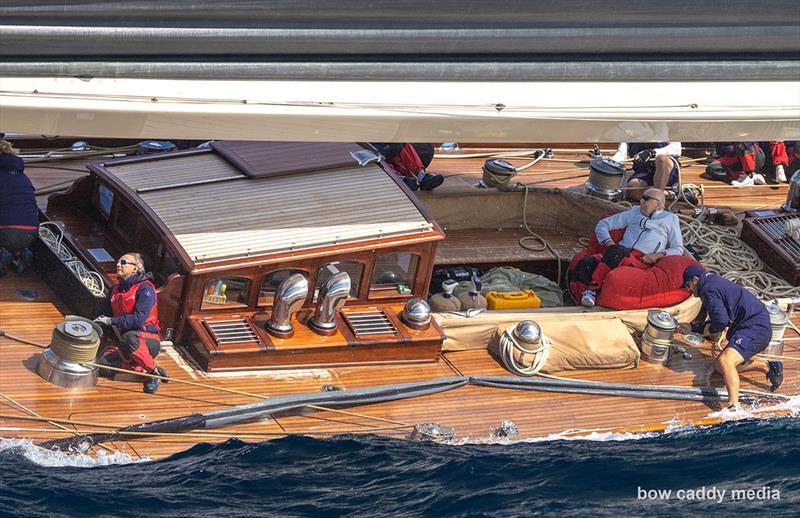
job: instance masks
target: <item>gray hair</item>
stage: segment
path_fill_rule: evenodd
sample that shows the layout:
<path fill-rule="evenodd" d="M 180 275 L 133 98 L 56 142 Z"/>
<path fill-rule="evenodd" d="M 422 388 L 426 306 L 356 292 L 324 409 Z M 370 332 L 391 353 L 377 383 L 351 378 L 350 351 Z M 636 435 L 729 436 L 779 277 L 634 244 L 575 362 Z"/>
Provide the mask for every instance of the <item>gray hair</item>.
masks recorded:
<path fill-rule="evenodd" d="M 9 141 L 0 138 L 0 154 L 17 155 L 18 151 Z"/>
<path fill-rule="evenodd" d="M 124 254 L 131 257 L 136 268 L 137 273 L 145 273 L 145 268 L 144 261 L 140 253 L 134 252 L 129 252 Z"/>

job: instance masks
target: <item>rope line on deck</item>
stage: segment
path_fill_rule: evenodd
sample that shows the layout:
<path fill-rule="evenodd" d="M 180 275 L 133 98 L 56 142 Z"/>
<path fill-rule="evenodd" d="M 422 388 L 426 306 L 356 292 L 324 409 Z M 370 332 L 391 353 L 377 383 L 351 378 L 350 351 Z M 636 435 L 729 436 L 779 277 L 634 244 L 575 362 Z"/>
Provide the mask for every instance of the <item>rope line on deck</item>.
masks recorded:
<path fill-rule="evenodd" d="M 269 396 L 215 386 L 181 379 L 165 377 L 155 374 L 140 372 L 104 365 L 97 364 L 93 362 L 78 362 L 82 365 L 92 367 L 145 377 L 159 379 L 166 382 L 171 382 L 199 387 L 221 392 L 231 393 L 250 397 L 258 399 L 269 399 Z M 405 427 L 413 427 L 411 424 L 363 414 L 357 413 L 316 405 L 308 404 L 307 407 L 322 411 L 326 411 L 371 420 L 383 422 Z M 23 339 L 17 337 L 0 330 L 0 336 L 4 336 L 9 339 L 44 349 L 48 347 L 47 345 Z"/>
<path fill-rule="evenodd" d="M 687 216 L 678 215 L 684 240 L 695 248 L 702 257 L 701 261 L 707 269 L 729 280 L 740 284 L 761 298 L 767 300 L 776 298 L 800 296 L 800 288 L 791 285 L 781 278 L 764 271 L 765 265 L 756 252 L 738 237 L 735 230 L 727 227 L 707 225 Z"/>

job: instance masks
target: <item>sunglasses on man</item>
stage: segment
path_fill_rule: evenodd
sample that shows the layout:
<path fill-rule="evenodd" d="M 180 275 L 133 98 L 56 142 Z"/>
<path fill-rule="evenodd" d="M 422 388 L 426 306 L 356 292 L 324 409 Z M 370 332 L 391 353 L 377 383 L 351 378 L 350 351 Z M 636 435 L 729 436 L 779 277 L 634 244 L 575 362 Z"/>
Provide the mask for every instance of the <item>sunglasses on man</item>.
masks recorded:
<path fill-rule="evenodd" d="M 124 266 L 125 265 L 135 265 L 135 263 L 134 262 L 123 259 L 119 259 L 116 264 Z"/>

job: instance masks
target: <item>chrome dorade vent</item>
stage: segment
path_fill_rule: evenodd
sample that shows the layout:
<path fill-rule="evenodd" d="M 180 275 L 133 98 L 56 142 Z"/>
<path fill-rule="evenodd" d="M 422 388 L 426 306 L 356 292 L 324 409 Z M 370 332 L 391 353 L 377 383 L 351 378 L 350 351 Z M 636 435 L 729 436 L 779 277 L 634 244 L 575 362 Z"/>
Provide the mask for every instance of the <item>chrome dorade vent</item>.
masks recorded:
<path fill-rule="evenodd" d="M 266 322 L 265 327 L 270 334 L 279 338 L 288 338 L 292 336 L 294 332 L 293 326 L 291 320 L 292 315 L 298 311 L 302 306 L 308 294 L 308 281 L 303 275 L 298 273 L 290 276 L 281 283 L 275 294 L 271 318 Z"/>
<path fill-rule="evenodd" d="M 394 325 L 386 315 L 383 310 L 377 309 L 371 309 L 360 311 L 351 311 L 343 312 L 343 317 L 357 338 L 365 336 L 383 334 L 397 334 L 398 332 Z"/>
<path fill-rule="evenodd" d="M 260 341 L 250 322 L 244 317 L 222 320 L 212 320 L 206 319 L 204 321 L 217 343 L 221 345 L 241 343 L 250 343 L 254 342 L 259 343 Z"/>
<path fill-rule="evenodd" d="M 351 287 L 350 276 L 345 272 L 338 272 L 329 278 L 320 290 L 315 314 L 310 323 L 310 327 L 317 333 L 325 335 L 330 335 L 335 334 L 336 329 L 335 316 L 337 311 L 343 307 L 350 293 Z"/>

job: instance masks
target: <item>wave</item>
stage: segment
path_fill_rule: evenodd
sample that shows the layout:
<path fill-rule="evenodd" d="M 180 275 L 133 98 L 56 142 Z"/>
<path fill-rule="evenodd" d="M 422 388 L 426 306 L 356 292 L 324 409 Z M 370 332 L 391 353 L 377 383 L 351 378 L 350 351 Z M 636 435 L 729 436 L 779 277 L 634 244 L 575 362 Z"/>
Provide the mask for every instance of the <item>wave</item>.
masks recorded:
<path fill-rule="evenodd" d="M 676 427 L 661 434 L 603 434 L 579 439 L 558 437 L 535 441 L 511 441 L 495 444 L 440 444 L 406 441 L 375 436 L 342 436 L 322 440 L 294 436 L 261 443 L 245 443 L 234 439 L 217 445 L 201 444 L 164 460 L 147 462 L 107 455 L 70 461 L 58 454 L 31 452 L 29 443 L 3 441 L 0 455 L 4 468 L 0 476 L 0 514 L 26 516 L 66 516 L 88 514 L 181 516 L 192 515 L 252 516 L 257 515 L 379 515 L 518 516 L 542 513 L 610 515 L 629 514 L 674 515 L 675 511 L 695 513 L 757 511 L 785 514 L 800 504 L 800 441 L 800 418 L 735 421 L 712 427 Z M 657 499 L 639 498 L 644 490 L 693 490 L 709 488 L 761 490 L 763 494 L 779 497 L 736 501 Z"/>

